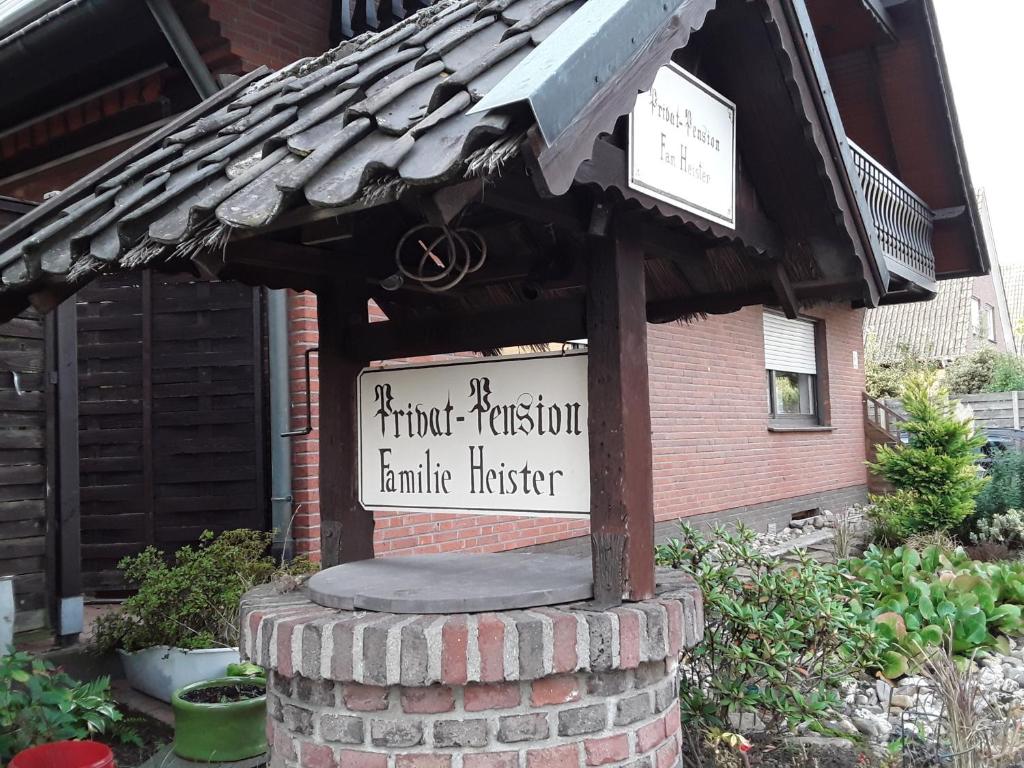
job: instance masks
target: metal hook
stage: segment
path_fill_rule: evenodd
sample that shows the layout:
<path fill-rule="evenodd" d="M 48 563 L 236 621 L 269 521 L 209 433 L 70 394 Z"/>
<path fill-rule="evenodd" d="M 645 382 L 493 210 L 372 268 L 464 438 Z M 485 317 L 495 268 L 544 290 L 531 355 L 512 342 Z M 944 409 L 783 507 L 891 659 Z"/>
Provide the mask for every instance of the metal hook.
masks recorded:
<path fill-rule="evenodd" d="M 305 363 L 306 417 L 306 426 L 298 430 L 290 431 L 282 433 L 280 437 L 293 437 L 309 435 L 312 431 L 311 383 L 311 370 L 310 355 L 319 352 L 318 346 L 307 347 L 304 353 Z"/>

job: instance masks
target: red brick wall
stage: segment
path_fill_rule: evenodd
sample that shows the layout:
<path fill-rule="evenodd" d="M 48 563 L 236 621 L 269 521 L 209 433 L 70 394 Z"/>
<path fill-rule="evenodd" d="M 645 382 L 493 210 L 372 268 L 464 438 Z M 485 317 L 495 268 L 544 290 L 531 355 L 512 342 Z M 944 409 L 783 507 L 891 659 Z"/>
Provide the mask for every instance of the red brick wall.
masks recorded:
<path fill-rule="evenodd" d="M 285 3 L 278 0 L 208 0 L 210 17 L 220 24 L 222 35 L 230 41 L 232 53 L 241 58 L 247 71 L 261 65 L 279 69 L 301 58 L 320 54 L 329 48 L 331 0 L 291 0 Z"/>
<path fill-rule="evenodd" d="M 973 278 L 973 297 L 981 301 L 982 319 L 984 323 L 984 312 L 986 305 L 992 308 L 996 342 L 988 341 L 987 329 L 983 329 L 986 335 L 970 339 L 972 349 L 980 349 L 986 347 L 993 347 L 1001 353 L 1006 353 L 1012 351 L 1012 341 L 1006 338 L 997 299 L 994 277 L 991 274 Z"/>
<path fill-rule="evenodd" d="M 863 389 L 862 312 L 840 307 L 808 312 L 826 322 L 833 431 L 791 434 L 768 433 L 761 307 L 751 307 L 729 316 L 709 318 L 689 325 L 650 326 L 650 359 L 656 514 L 659 521 L 723 511 L 754 504 L 866 484 L 861 396 Z M 474 515 L 378 512 L 375 548 L 379 555 L 454 551 L 496 551 L 559 541 L 588 533 L 587 520 Z M 293 473 L 297 510 L 294 532 L 298 551 L 319 556 L 316 436 L 316 432 L 293 443 Z M 314 296 L 306 293 L 291 300 L 293 411 L 296 426 L 304 413 L 304 388 L 301 347 L 316 344 Z M 858 357 L 858 369 L 854 369 L 854 351 Z"/>
<path fill-rule="evenodd" d="M 294 500 L 292 531 L 296 553 L 318 556 L 320 543 L 318 483 L 319 475 L 318 436 L 315 429 L 309 436 L 291 438 L 292 462 L 292 493 Z M 306 395 L 304 350 L 318 344 L 316 297 L 312 293 L 289 293 L 288 309 L 289 321 L 289 352 L 291 395 L 291 428 L 295 430 L 304 427 Z M 319 406 L 319 393 L 316 355 L 311 355 L 311 378 L 313 425 L 317 425 Z"/>
<path fill-rule="evenodd" d="M 862 312 L 839 307 L 806 313 L 824 319 L 827 339 L 833 432 L 780 434 L 768 432 L 766 381 L 761 307 L 750 307 L 731 315 L 711 318 L 689 325 L 669 325 L 650 328 L 650 371 L 657 519 L 663 520 L 718 511 L 866 483 L 861 395 L 864 385 L 863 367 Z M 854 370 L 854 351 L 858 357 L 858 368 Z"/>

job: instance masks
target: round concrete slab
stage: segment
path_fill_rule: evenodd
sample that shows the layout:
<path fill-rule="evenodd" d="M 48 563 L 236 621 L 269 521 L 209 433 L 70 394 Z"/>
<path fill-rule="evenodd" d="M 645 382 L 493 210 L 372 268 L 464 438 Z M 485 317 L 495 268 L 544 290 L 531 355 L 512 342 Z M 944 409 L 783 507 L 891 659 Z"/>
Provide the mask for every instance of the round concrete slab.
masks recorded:
<path fill-rule="evenodd" d="M 466 613 L 521 609 L 590 599 L 594 595 L 590 560 L 564 555 L 522 553 L 497 553 L 493 554 L 447 554 L 398 557 L 357 562 L 333 567 L 315 574 L 309 581 L 311 599 L 320 605 L 346 610 L 365 610 L 404 614 Z"/>

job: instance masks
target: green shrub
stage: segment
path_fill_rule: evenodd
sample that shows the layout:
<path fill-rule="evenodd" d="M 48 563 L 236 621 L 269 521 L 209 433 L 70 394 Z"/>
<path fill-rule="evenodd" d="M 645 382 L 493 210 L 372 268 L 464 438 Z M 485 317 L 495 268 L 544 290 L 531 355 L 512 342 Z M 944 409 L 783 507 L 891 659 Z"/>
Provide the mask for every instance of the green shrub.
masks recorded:
<path fill-rule="evenodd" d="M 997 452 L 993 459 L 987 475 L 988 481 L 976 500 L 975 520 L 987 519 L 1012 509 L 1024 509 L 1024 452 L 1012 450 Z"/>
<path fill-rule="evenodd" d="M 841 680 L 878 662 L 882 646 L 873 628 L 861 622 L 856 583 L 833 565 L 821 564 L 802 552 L 792 564 L 758 550 L 754 532 L 742 526 L 735 534 L 719 528 L 709 538 L 683 523 L 680 538 L 657 547 L 658 563 L 682 570 L 694 577 L 704 595 L 706 624 L 703 642 L 683 655 L 681 701 L 683 718 L 705 732 L 729 726 L 729 715 L 753 712 L 772 730 L 808 722 L 817 731 L 841 704 L 835 692 Z"/>
<path fill-rule="evenodd" d="M 1019 509 L 1010 509 L 1003 513 L 998 513 L 988 518 L 981 518 L 977 521 L 976 530 L 970 538 L 977 544 L 990 543 L 1001 544 L 1015 548 L 1024 548 L 1024 513 Z"/>
<path fill-rule="evenodd" d="M 900 545 L 916 532 L 914 522 L 920 501 L 916 493 L 912 491 L 901 490 L 887 495 L 870 496 L 870 504 L 864 512 L 871 526 L 871 537 L 874 542 L 891 547 Z"/>
<path fill-rule="evenodd" d="M 862 621 L 874 623 L 891 646 L 884 654 L 883 674 L 890 678 L 897 678 L 915 669 L 929 652 L 940 649 L 949 640 L 955 653 L 965 658 L 980 648 L 997 647 L 1008 653 L 1005 635 L 1018 633 L 1023 629 L 1022 610 L 1024 603 L 1024 565 L 1016 563 L 984 563 L 972 561 L 963 549 L 945 550 L 935 545 L 920 551 L 908 546 L 886 551 L 872 545 L 861 558 L 846 561 L 845 566 L 853 576 L 864 584 L 860 607 Z"/>
<path fill-rule="evenodd" d="M 946 369 L 946 379 L 950 392 L 959 395 L 978 394 L 986 392 L 1003 392 L 1024 390 L 1024 360 L 1013 354 L 1000 353 L 990 347 L 986 347 L 968 356 L 957 359 Z"/>
<path fill-rule="evenodd" d="M 34 658 L 26 653 L 17 652 L 0 657 L 0 765 L 6 764 L 13 755 L 27 748 L 49 742 L 72 739 L 86 739 L 101 736 L 142 746 L 140 738 L 124 721 L 111 696 L 109 678 L 103 677 L 84 684 L 71 678 L 46 661 Z"/>
<path fill-rule="evenodd" d="M 990 348 L 984 348 L 968 356 L 959 358 L 946 368 L 946 381 L 949 391 L 958 395 L 979 394 L 988 390 L 992 383 L 996 364 L 999 353 Z"/>
<path fill-rule="evenodd" d="M 985 389 L 986 392 L 1008 392 L 1024 390 L 1024 360 L 1015 355 L 1007 354 L 998 354 L 993 367 L 991 379 Z"/>
<path fill-rule="evenodd" d="M 254 586 L 269 582 L 280 573 L 300 574 L 314 570 L 308 560 L 298 559 L 282 570 L 267 553 L 272 540 L 272 533 L 241 529 L 224 532 L 215 537 L 209 530 L 201 536 L 197 547 L 187 546 L 178 551 L 171 565 L 162 552 L 151 546 L 135 557 L 124 558 L 119 565 L 128 583 L 138 591 L 123 602 L 120 611 L 105 615 L 97 620 L 94 644 L 101 652 L 117 648 L 133 651 L 157 645 L 165 645 L 187 649 L 236 646 L 238 642 L 238 607 L 241 596 Z"/>
<path fill-rule="evenodd" d="M 902 396 L 904 382 L 913 375 L 936 370 L 936 365 L 923 359 L 911 351 L 907 345 L 900 346 L 896 359 L 882 362 L 877 359 L 877 349 L 873 339 L 869 339 L 865 351 L 865 391 L 874 398 L 897 398 Z"/>
<path fill-rule="evenodd" d="M 903 427 L 909 435 L 909 443 L 894 446 L 883 445 L 878 448 L 872 469 L 886 479 L 898 490 L 911 493 L 903 498 L 907 505 L 902 525 L 908 534 L 935 531 L 953 531 L 975 510 L 975 499 L 986 482 L 979 477 L 976 465 L 986 438 L 974 434 L 971 422 L 957 417 L 947 391 L 936 384 L 934 375 L 916 375 L 908 380 L 904 389 L 903 406 L 908 418 Z"/>

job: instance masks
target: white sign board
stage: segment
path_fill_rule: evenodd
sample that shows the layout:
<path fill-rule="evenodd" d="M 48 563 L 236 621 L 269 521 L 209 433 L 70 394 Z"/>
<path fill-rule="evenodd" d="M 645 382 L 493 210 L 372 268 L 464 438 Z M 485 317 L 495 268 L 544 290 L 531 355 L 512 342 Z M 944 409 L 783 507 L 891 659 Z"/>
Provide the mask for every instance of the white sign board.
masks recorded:
<path fill-rule="evenodd" d="M 733 103 L 675 64 L 669 64 L 660 70 L 650 91 L 640 95 L 630 119 L 630 151 L 629 184 L 631 188 L 730 228 L 735 228 L 736 141 L 736 107 Z"/>
<path fill-rule="evenodd" d="M 590 514 L 590 490 L 587 391 L 587 358 L 586 353 L 474 359 L 435 364 L 369 368 L 361 372 L 359 384 L 359 486 L 361 503 L 368 509 L 423 509 L 442 512 L 487 511 L 526 514 Z"/>

